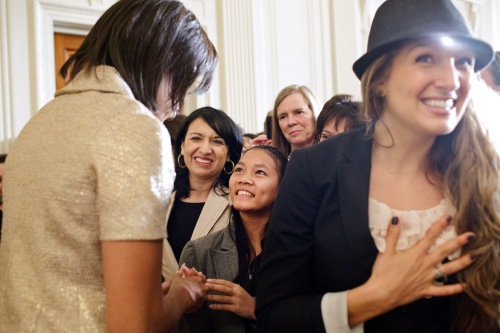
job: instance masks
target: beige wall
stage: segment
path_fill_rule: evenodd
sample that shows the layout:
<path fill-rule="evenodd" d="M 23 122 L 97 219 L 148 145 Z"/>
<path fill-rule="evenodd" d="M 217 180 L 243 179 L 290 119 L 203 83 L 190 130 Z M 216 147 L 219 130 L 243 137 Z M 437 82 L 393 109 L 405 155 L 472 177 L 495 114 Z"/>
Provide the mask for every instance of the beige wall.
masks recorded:
<path fill-rule="evenodd" d="M 376 9 L 384 0 L 184 0 L 185 5 L 196 14 L 220 53 L 221 65 L 210 93 L 206 96 L 190 97 L 186 106 L 188 111 L 207 104 L 221 108 L 249 132 L 262 131 L 266 112 L 272 108 L 275 96 L 284 87 L 290 84 L 305 84 L 314 90 L 323 103 L 336 93 L 348 93 L 359 95 L 359 83 L 352 71 L 352 64 L 364 51 L 370 23 Z M 53 31 L 62 31 L 84 34 L 115 0 L 0 0 L 0 152 L 7 152 L 24 125 L 53 95 L 55 88 L 53 57 Z M 477 36 L 490 42 L 496 50 L 500 50 L 500 0 L 453 0 L 470 22 Z"/>

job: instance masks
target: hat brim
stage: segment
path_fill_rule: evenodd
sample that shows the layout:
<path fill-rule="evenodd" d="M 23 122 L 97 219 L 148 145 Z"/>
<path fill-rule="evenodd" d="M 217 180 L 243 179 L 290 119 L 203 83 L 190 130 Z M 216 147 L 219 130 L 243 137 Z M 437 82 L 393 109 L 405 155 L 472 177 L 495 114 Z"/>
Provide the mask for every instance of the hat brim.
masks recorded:
<path fill-rule="evenodd" d="M 487 43 L 481 40 L 473 38 L 469 36 L 461 34 L 429 34 L 415 35 L 407 38 L 401 39 L 380 45 L 374 48 L 358 59 L 353 65 L 353 71 L 360 80 L 366 70 L 377 58 L 386 53 L 409 41 L 421 39 L 437 39 L 443 37 L 447 37 L 460 42 L 469 46 L 471 50 L 475 52 L 476 57 L 474 70 L 477 72 L 482 70 L 488 66 L 494 59 L 494 52 L 491 46 Z"/>

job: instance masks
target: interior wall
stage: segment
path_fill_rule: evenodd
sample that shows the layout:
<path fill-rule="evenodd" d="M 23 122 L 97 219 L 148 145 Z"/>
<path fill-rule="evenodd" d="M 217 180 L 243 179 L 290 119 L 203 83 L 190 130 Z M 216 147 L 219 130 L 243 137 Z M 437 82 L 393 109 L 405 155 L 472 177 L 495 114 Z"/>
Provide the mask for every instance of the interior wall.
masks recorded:
<path fill-rule="evenodd" d="M 210 105 L 224 110 L 247 132 L 262 132 L 266 112 L 272 109 L 275 97 L 281 89 L 290 84 L 306 85 L 315 91 L 322 103 L 337 93 L 360 94 L 359 82 L 352 72 L 352 63 L 365 51 L 369 28 L 375 10 L 384 0 L 184 0 L 185 5 L 195 13 L 219 52 L 221 64 L 209 95 L 189 97 L 186 104 L 186 112 L 205 105 Z M 47 74 L 51 63 L 40 58 L 40 54 L 50 54 L 50 31 L 62 21 L 67 29 L 91 27 L 93 23 L 115 0 L 0 0 L 0 153 L 8 152 L 12 143 L 28 120 L 50 99 L 55 90 Z M 500 50 L 500 0 L 453 0 L 468 19 L 477 36 L 491 43 L 496 50 Z"/>

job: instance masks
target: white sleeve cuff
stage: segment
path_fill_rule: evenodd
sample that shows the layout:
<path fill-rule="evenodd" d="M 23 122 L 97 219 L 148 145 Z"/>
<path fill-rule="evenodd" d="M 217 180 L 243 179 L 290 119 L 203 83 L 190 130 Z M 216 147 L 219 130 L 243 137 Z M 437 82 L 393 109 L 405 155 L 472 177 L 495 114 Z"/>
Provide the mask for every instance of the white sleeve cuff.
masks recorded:
<path fill-rule="evenodd" d="M 321 311 L 326 333 L 364 333 L 364 322 L 351 329 L 348 324 L 347 291 L 342 292 L 327 293 L 322 297 L 321 306 Z"/>

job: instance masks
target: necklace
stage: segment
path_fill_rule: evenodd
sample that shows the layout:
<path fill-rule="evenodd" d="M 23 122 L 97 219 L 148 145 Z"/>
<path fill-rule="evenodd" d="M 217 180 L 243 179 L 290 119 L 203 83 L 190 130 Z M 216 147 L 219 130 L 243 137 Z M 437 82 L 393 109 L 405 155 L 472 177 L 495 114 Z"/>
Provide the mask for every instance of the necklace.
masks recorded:
<path fill-rule="evenodd" d="M 414 171 L 404 172 L 397 172 L 387 167 L 382 160 L 382 157 L 381 159 L 373 148 L 372 150 L 373 154 L 378 160 L 382 166 L 389 174 L 394 175 L 394 174 L 397 175 L 414 174 L 418 173 L 418 170 Z"/>

